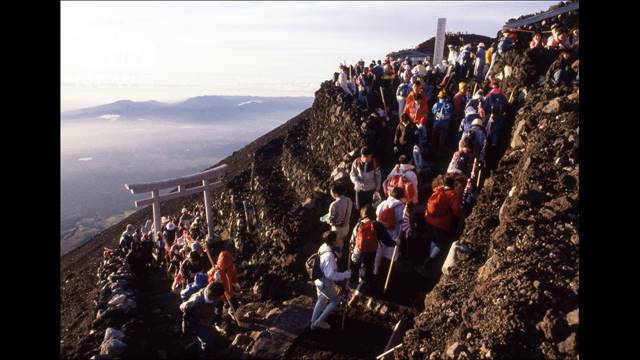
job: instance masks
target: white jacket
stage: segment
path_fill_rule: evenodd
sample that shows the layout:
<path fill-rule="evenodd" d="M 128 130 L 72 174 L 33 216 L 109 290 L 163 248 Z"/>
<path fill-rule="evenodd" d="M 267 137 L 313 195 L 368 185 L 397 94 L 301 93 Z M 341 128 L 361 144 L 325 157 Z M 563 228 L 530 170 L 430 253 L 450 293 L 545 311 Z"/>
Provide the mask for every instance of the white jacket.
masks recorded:
<path fill-rule="evenodd" d="M 319 257 L 320 261 L 320 268 L 324 276 L 325 280 L 333 281 L 333 282 L 345 280 L 349 277 L 343 272 L 337 272 L 337 265 L 335 256 L 330 246 L 325 243 L 323 243 L 317 252 L 321 254 Z M 321 286 L 322 284 L 319 278 L 315 280 L 315 285 Z"/>
<path fill-rule="evenodd" d="M 351 91 L 349 90 L 348 83 L 349 83 L 347 73 L 343 71 L 340 74 L 339 79 L 340 80 L 338 80 L 341 87 L 345 92 L 346 93 L 352 95 Z"/>
<path fill-rule="evenodd" d="M 417 176 L 414 171 L 414 166 L 409 164 L 402 164 L 399 166 L 394 166 L 384 182 L 384 187 L 390 181 L 393 176 L 399 175 L 403 175 L 414 185 L 416 192 L 413 198 L 409 199 L 412 203 L 417 204 L 418 200 L 418 180 Z"/>

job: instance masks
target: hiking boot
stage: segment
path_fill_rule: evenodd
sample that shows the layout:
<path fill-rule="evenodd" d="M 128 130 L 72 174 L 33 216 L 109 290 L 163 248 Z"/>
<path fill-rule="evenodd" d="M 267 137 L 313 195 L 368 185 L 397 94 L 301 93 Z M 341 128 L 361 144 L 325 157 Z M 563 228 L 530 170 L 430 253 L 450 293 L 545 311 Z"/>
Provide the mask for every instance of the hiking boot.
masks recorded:
<path fill-rule="evenodd" d="M 317 320 L 317 321 L 311 324 L 310 329 L 312 330 L 321 329 L 325 330 L 329 330 L 331 327 L 329 324 L 324 321 L 320 320 Z"/>

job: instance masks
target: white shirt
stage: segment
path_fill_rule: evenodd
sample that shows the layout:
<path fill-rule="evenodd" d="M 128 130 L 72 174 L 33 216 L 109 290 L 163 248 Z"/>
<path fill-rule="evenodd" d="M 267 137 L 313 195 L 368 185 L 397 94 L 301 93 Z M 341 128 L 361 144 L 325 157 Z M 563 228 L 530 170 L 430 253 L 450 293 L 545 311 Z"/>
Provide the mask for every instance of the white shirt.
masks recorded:
<path fill-rule="evenodd" d="M 338 272 L 337 269 L 336 259 L 331 247 L 324 242 L 318 251 L 320 260 L 320 269 L 324 275 L 325 279 L 332 281 L 341 281 L 348 278 L 344 272 Z M 316 279 L 315 282 L 318 286 L 322 285 L 319 279 Z"/>

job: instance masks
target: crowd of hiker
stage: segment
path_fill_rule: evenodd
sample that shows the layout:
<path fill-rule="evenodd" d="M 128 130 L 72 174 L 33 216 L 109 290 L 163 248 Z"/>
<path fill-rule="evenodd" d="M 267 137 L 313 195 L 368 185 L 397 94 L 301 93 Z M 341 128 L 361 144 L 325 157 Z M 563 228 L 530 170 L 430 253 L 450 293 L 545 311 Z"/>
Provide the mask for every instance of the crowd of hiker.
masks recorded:
<path fill-rule="evenodd" d="M 403 245 L 415 234 L 419 223 L 427 237 L 424 261 L 413 265 L 416 273 L 428 278 L 430 265 L 441 253 L 445 253 L 458 234 L 465 216 L 473 205 L 488 155 L 497 151 L 511 101 L 500 88 L 501 80 L 491 76 L 495 61 L 519 43 L 518 31 L 505 30 L 497 42 L 487 47 L 482 43 L 458 46 L 448 45 L 448 52 L 440 64 L 431 64 L 429 57 L 416 63 L 407 58 L 372 61 L 368 66 L 362 59 L 353 65 L 340 64 L 340 73 L 334 74 L 335 85 L 347 95 L 355 98 L 366 116 L 361 120 L 365 144 L 351 163 L 348 180 L 334 183 L 329 190 L 333 201 L 322 219 L 331 229 L 322 234 L 322 245 L 305 263 L 316 291 L 317 299 L 310 321 L 310 330 L 331 328 L 326 318 L 342 303 L 349 307 L 361 299 L 387 290 L 395 262 L 409 255 Z M 180 310 L 184 313 L 183 332 L 197 336 L 203 350 L 210 349 L 217 332 L 224 334 L 223 318 L 225 303 L 231 319 L 238 323 L 241 317 L 237 295 L 241 290 L 231 251 L 213 248 L 217 235 L 207 233 L 204 204 L 199 203 L 192 209 L 183 208 L 179 217 L 163 217 L 154 242 L 155 227 L 149 219 L 139 230 L 129 224 L 121 236 L 119 246 L 127 255 L 127 260 L 142 274 L 154 263 L 169 272 L 174 280 L 172 290 L 181 296 Z M 548 68 L 545 79 L 549 84 L 577 85 L 578 80 L 578 29 L 569 31 L 555 24 L 546 40 L 540 32 L 533 35 L 529 44 L 531 51 L 559 51 L 558 59 Z M 441 174 L 431 171 L 429 159 L 449 164 Z M 346 268 L 339 269 L 339 259 L 346 259 Z M 386 173 L 383 164 L 394 164 Z"/>

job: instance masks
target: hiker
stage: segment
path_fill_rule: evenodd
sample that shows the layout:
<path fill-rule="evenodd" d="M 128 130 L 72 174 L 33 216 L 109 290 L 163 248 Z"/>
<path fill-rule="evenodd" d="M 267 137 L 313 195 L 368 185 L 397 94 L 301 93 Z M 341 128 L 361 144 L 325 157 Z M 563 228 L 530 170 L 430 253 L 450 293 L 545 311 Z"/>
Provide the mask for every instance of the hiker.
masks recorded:
<path fill-rule="evenodd" d="M 242 315 L 238 308 L 239 304 L 235 292 L 241 290 L 238 280 L 237 272 L 234 264 L 232 255 L 229 251 L 225 250 L 219 254 L 216 266 L 210 269 L 208 273 L 210 283 L 214 282 L 223 284 L 224 292 L 216 299 L 215 310 L 215 329 L 222 333 L 226 332 L 221 326 L 221 321 L 224 304 L 226 301 L 230 305 L 228 313 L 234 320 L 239 320 Z"/>
<path fill-rule="evenodd" d="M 202 272 L 199 272 L 195 274 L 193 282 L 187 284 L 187 287 L 180 292 L 180 297 L 182 302 L 187 300 L 196 292 L 203 288 L 208 284 L 207 280 L 208 278 L 206 273 Z"/>
<path fill-rule="evenodd" d="M 459 55 L 454 46 L 455 45 L 449 44 L 448 47 L 449 52 L 448 55 L 447 60 L 449 64 L 454 65 L 457 61 Z"/>
<path fill-rule="evenodd" d="M 502 56 L 508 51 L 512 49 L 517 41 L 517 34 L 508 30 L 504 31 L 503 30 L 503 35 L 502 37 L 499 41 L 497 47 L 497 54 L 501 56 Z"/>
<path fill-rule="evenodd" d="M 377 221 L 375 209 L 370 204 L 360 210 L 360 219 L 354 228 L 352 234 L 349 245 L 353 246 L 352 261 L 358 265 L 359 273 L 359 281 L 355 292 L 348 303 L 349 307 L 362 295 L 371 295 L 373 279 L 373 273 L 374 263 L 379 244 L 380 242 L 387 246 L 396 246 L 395 242 L 390 238 L 383 224 Z"/>
<path fill-rule="evenodd" d="M 576 28 L 572 30 L 570 35 L 569 38 L 570 49 L 571 49 L 575 52 L 579 52 L 579 30 L 580 29 Z"/>
<path fill-rule="evenodd" d="M 412 87 L 412 91 L 409 93 L 403 113 L 408 113 L 412 122 L 417 126 L 419 131 L 418 136 L 419 145 L 423 146 L 427 144 L 427 133 L 426 129 L 429 107 L 427 98 L 423 88 L 423 81 L 418 78 Z"/>
<path fill-rule="evenodd" d="M 387 124 L 386 119 L 375 113 L 371 113 L 362 123 L 361 128 L 364 132 L 365 142 L 366 146 L 371 150 L 374 158 L 381 159 L 384 155 L 384 148 L 387 130 Z"/>
<path fill-rule="evenodd" d="M 389 235 L 396 244 L 399 245 L 400 239 L 401 226 L 403 215 L 404 202 L 406 201 L 406 197 L 404 191 L 401 187 L 395 187 L 390 192 L 389 197 L 379 204 L 376 210 L 377 220 L 384 224 Z M 393 248 L 385 245 L 380 245 L 376 254 L 374 265 L 374 275 L 378 275 L 381 263 L 382 257 L 392 260 L 393 254 Z M 397 261 L 399 257 L 397 255 L 393 261 Z"/>
<path fill-rule="evenodd" d="M 449 176 L 445 176 L 442 185 L 435 188 L 427 203 L 424 216 L 427 227 L 432 236 L 432 243 L 436 243 L 430 246 L 430 251 L 423 264 L 415 269 L 421 275 L 426 276 L 426 265 L 437 256 L 438 250 L 443 248 L 451 238 L 452 233 L 451 228 L 453 223 L 454 217 L 459 218 L 461 215 L 461 197 L 454 190 L 454 179 Z"/>
<path fill-rule="evenodd" d="M 192 333 L 196 335 L 201 345 L 201 350 L 206 352 L 211 350 L 215 338 L 215 334 L 212 329 L 212 325 L 214 322 L 214 308 L 216 303 L 216 299 L 225 292 L 221 283 L 214 282 L 207 285 L 207 287 L 196 292 L 186 301 L 182 303 L 179 307 L 183 315 L 182 329 L 184 334 Z"/>
<path fill-rule="evenodd" d="M 481 82 L 484 78 L 485 56 L 485 44 L 481 41 L 477 46 L 477 50 L 475 55 L 476 57 L 474 71 L 474 76 L 477 82 Z"/>
<path fill-rule="evenodd" d="M 331 226 L 331 230 L 336 232 L 336 242 L 339 248 L 342 250 L 345 242 L 344 241 L 348 235 L 351 215 L 351 209 L 353 205 L 352 200 L 344 195 L 345 190 L 342 185 L 334 183 L 331 187 L 330 193 L 334 200 L 329 207 L 329 211 L 328 222 Z"/>
<path fill-rule="evenodd" d="M 409 201 L 414 204 L 417 204 L 418 200 L 418 179 L 416 174 L 414 171 L 414 167 L 411 163 L 411 158 L 401 154 L 398 159 L 398 163 L 392 169 L 383 184 L 383 189 L 386 196 L 396 187 L 401 187 L 404 191 Z"/>
<path fill-rule="evenodd" d="M 338 250 L 336 246 L 336 233 L 332 231 L 328 231 L 323 234 L 323 243 L 318 250 L 318 259 L 321 276 L 314 280 L 318 298 L 313 311 L 310 326 L 310 330 L 322 329 L 326 330 L 330 329 L 330 325 L 325 321 L 338 305 L 340 300 L 335 286 L 335 282 L 339 282 L 351 278 L 351 271 L 338 272 L 335 253 Z"/>
<path fill-rule="evenodd" d="M 543 42 L 542 35 L 540 32 L 536 32 L 533 36 L 533 37 L 529 44 L 530 49 L 541 48 L 543 47 Z"/>
<path fill-rule="evenodd" d="M 457 74 L 459 78 L 466 78 L 468 74 L 469 70 L 471 70 L 472 61 L 471 56 L 471 44 L 466 44 L 461 50 L 458 56 L 457 62 L 458 64 L 458 72 Z"/>
<path fill-rule="evenodd" d="M 438 94 L 438 102 L 434 104 L 432 110 L 435 119 L 433 127 L 433 135 L 432 143 L 436 148 L 436 153 L 438 157 L 443 152 L 447 137 L 453 110 L 453 107 L 446 97 L 446 93 L 441 90 Z"/>
<path fill-rule="evenodd" d="M 466 95 L 467 88 L 467 84 L 464 82 L 460 82 L 458 85 L 458 91 L 453 97 L 452 103 L 453 107 L 453 118 L 452 127 L 455 131 L 455 127 L 459 126 L 459 122 L 463 119 L 464 115 L 464 108 L 467 101 L 467 93 Z"/>
<path fill-rule="evenodd" d="M 178 233 L 178 230 L 176 224 L 171 221 L 166 225 L 164 232 L 163 233 L 163 238 L 164 240 L 166 245 L 165 245 L 167 250 L 172 247 Z"/>
<path fill-rule="evenodd" d="M 396 97 L 398 104 L 398 116 L 402 115 L 405 105 L 407 96 L 411 90 L 411 86 L 409 82 L 411 78 L 410 76 L 405 76 L 402 83 L 398 87 L 396 91 Z"/>
<path fill-rule="evenodd" d="M 488 64 L 489 66 L 485 66 L 484 74 L 483 79 L 487 79 L 489 75 L 489 73 L 493 64 L 493 61 L 496 50 L 496 46 L 495 43 L 492 43 L 485 53 L 485 64 L 487 65 Z"/>
<path fill-rule="evenodd" d="M 152 230 L 153 226 L 153 222 L 149 219 L 147 219 L 145 223 L 141 228 L 140 230 L 143 235 L 150 235 L 150 233 L 153 234 Z"/>
<path fill-rule="evenodd" d="M 418 138 L 417 134 L 418 130 L 415 124 L 410 121 L 410 117 L 407 113 L 403 113 L 400 117 L 400 121 L 396 129 L 393 142 L 394 146 L 393 150 L 395 154 L 399 156 L 403 155 L 407 157 L 411 158 L 414 146 L 417 144 Z"/>
<path fill-rule="evenodd" d="M 181 213 L 182 213 L 179 220 L 179 224 L 183 226 L 188 229 L 190 226 L 191 222 L 193 219 L 193 217 L 186 208 L 182 208 Z"/>
<path fill-rule="evenodd" d="M 547 72 L 546 77 L 546 82 L 556 86 L 563 84 L 569 85 L 572 79 L 573 71 L 571 67 L 572 62 L 571 55 L 571 51 L 567 49 L 563 49 L 557 59 L 552 63 Z"/>
<path fill-rule="evenodd" d="M 413 68 L 411 72 L 413 73 L 411 74 L 417 75 L 420 77 L 425 77 L 427 73 L 426 67 L 424 66 L 423 62 L 418 62 Z"/>
<path fill-rule="evenodd" d="M 435 68 L 437 74 L 445 74 L 449 66 L 448 60 L 446 59 L 442 59 L 440 64 L 436 65 Z"/>
<path fill-rule="evenodd" d="M 205 271 L 209 269 L 209 265 L 208 260 L 202 258 L 198 251 L 191 251 L 187 257 L 182 263 L 180 267 L 181 272 L 184 280 L 188 283 L 193 282 L 195 274 L 199 272 Z M 199 245 L 199 243 L 194 243 L 193 246 Z"/>
<path fill-rule="evenodd" d="M 497 80 L 493 79 L 490 84 L 492 89 L 485 98 L 483 106 L 486 112 L 485 116 L 489 116 L 487 127 L 487 133 L 489 134 L 491 147 L 496 147 L 498 142 L 500 133 L 504 120 L 508 106 L 508 99 L 501 91 Z"/>
<path fill-rule="evenodd" d="M 453 154 L 451 161 L 447 169 L 447 174 L 460 174 L 469 177 L 472 170 L 473 162 L 473 157 L 469 148 L 465 147 L 461 148 Z"/>
<path fill-rule="evenodd" d="M 380 189 L 381 183 L 381 171 L 376 160 L 373 156 L 371 150 L 366 146 L 362 148 L 360 157 L 356 158 L 352 164 L 350 175 L 350 179 L 354 186 L 356 200 L 355 205 L 356 211 L 363 207 L 372 202 L 374 194 Z"/>
<path fill-rule="evenodd" d="M 477 118 L 472 121 L 471 126 L 468 130 L 464 131 L 459 142 L 459 151 L 466 147 L 471 150 L 471 156 L 474 158 L 478 157 L 478 161 L 483 161 L 480 154 L 483 154 L 484 146 L 486 139 L 486 135 L 484 131 L 483 121 L 479 118 Z"/>
<path fill-rule="evenodd" d="M 352 93 L 349 88 L 348 83 L 349 82 L 348 77 L 348 71 L 346 66 L 344 65 L 340 65 L 339 69 L 341 70 L 339 74 L 338 84 L 343 90 L 346 94 L 351 95 L 352 95 Z"/>
<path fill-rule="evenodd" d="M 136 241 L 135 238 L 135 233 L 136 229 L 134 225 L 130 224 L 126 225 L 126 229 L 121 235 L 119 242 L 119 246 L 125 254 L 128 252 L 131 247 L 132 244 Z"/>

